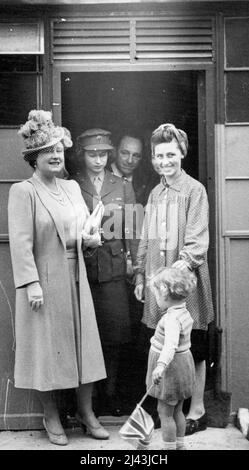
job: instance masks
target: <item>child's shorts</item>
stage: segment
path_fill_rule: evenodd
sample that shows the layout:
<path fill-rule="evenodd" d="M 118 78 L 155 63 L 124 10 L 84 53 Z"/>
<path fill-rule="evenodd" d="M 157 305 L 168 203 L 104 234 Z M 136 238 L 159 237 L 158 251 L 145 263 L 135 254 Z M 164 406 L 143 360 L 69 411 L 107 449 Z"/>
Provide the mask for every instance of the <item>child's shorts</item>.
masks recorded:
<path fill-rule="evenodd" d="M 173 359 L 164 372 L 161 381 L 159 385 L 155 385 L 148 394 L 151 396 L 161 400 L 172 406 L 176 405 L 180 401 L 187 399 L 192 395 L 195 383 L 195 368 L 192 354 L 189 349 L 187 352 L 180 353 L 176 353 Z M 146 379 L 147 391 L 152 383 L 152 371 L 156 368 L 159 355 L 160 354 L 150 349 L 148 361 L 148 366 Z"/>

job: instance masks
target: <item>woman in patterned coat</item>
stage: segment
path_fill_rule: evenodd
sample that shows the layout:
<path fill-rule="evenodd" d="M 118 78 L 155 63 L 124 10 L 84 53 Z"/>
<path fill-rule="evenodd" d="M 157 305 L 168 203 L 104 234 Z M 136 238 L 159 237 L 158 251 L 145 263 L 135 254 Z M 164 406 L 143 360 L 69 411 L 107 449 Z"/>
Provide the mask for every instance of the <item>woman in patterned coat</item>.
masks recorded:
<path fill-rule="evenodd" d="M 142 321 L 150 330 L 151 336 L 160 318 L 160 313 L 153 295 L 146 282 L 155 272 L 161 266 L 173 267 L 194 270 L 198 278 L 197 288 L 189 297 L 186 305 L 194 320 L 192 336 L 191 335 L 192 351 L 196 368 L 196 387 L 192 397 L 189 412 L 187 418 L 187 429 L 185 433 L 189 434 L 207 428 L 207 419 L 203 401 L 206 371 L 205 361 L 208 355 L 208 348 L 207 331 L 208 325 L 213 319 L 213 307 L 207 259 L 207 253 L 209 244 L 208 217 L 208 201 L 206 191 L 202 184 L 188 175 L 181 168 L 182 159 L 187 155 L 188 141 L 186 133 L 171 124 L 164 124 L 154 131 L 151 138 L 152 154 L 152 162 L 155 169 L 161 176 L 161 181 L 152 191 L 149 197 L 145 216 L 142 235 L 137 254 L 137 270 L 135 294 L 138 300 L 144 299 L 144 311 Z"/>

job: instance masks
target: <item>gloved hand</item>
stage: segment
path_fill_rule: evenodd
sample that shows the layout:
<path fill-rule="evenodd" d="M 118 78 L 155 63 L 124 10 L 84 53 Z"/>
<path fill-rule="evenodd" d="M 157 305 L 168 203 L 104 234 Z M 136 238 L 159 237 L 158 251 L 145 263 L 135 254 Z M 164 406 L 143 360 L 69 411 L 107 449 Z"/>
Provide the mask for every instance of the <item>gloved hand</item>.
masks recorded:
<path fill-rule="evenodd" d="M 101 236 L 99 232 L 100 231 L 95 231 L 95 233 L 91 234 L 91 235 L 83 230 L 82 231 L 82 238 L 84 243 L 84 247 L 87 248 L 95 248 L 102 245 L 101 240 Z"/>
<path fill-rule="evenodd" d="M 30 306 L 33 311 L 38 311 L 41 306 L 42 306 L 44 302 L 43 297 L 43 292 L 39 282 L 37 281 L 38 282 L 34 282 L 27 285 L 26 288 L 28 299 Z"/>
<path fill-rule="evenodd" d="M 142 283 L 138 283 L 140 284 L 136 285 L 134 292 L 136 299 L 141 302 L 144 302 L 144 284 Z"/>

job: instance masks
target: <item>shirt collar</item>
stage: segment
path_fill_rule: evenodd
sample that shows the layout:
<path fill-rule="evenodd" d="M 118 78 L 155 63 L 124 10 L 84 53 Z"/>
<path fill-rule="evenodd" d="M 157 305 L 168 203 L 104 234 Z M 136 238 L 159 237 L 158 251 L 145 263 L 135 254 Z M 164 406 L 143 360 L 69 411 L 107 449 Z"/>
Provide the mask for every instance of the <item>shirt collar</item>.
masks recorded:
<path fill-rule="evenodd" d="M 102 183 L 103 183 L 105 174 L 105 173 L 104 169 L 101 173 L 96 175 L 90 174 L 87 172 L 88 176 L 90 179 L 92 183 L 93 183 L 96 178 Z"/>
<path fill-rule="evenodd" d="M 167 184 L 165 179 L 164 176 L 162 176 L 159 184 L 160 186 L 160 190 L 159 194 L 160 194 L 167 188 L 173 189 L 174 190 L 180 192 L 183 182 L 184 181 L 186 176 L 186 172 L 182 169 L 181 168 L 181 173 L 171 185 L 169 185 Z"/>
<path fill-rule="evenodd" d="M 181 303 L 175 306 L 175 305 L 168 308 L 167 310 L 167 314 L 174 310 L 185 309 L 186 309 L 186 303 L 187 302 L 183 301 Z"/>
<path fill-rule="evenodd" d="M 125 179 L 126 180 L 130 182 L 132 182 L 132 175 L 128 176 L 123 175 L 117 167 L 115 162 L 114 161 L 111 165 L 112 171 L 114 175 Z"/>

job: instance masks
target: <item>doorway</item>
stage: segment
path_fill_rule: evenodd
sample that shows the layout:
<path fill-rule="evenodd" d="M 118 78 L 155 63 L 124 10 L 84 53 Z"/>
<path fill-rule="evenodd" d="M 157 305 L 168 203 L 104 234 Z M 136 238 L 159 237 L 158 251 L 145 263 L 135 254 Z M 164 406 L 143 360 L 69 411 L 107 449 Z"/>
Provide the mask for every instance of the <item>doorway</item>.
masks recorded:
<path fill-rule="evenodd" d="M 150 161 L 150 138 L 152 131 L 162 123 L 171 122 L 177 127 L 186 131 L 189 139 L 189 149 L 187 157 L 183 161 L 183 167 L 189 175 L 205 184 L 208 179 L 206 150 L 203 144 L 206 140 L 205 113 L 205 96 L 203 95 L 205 87 L 200 88 L 200 81 L 204 76 L 204 72 L 191 70 L 182 71 L 158 71 L 100 72 L 60 72 L 61 92 L 61 119 L 62 125 L 70 129 L 74 143 L 79 135 L 87 129 L 94 128 L 102 128 L 110 131 L 112 135 L 112 141 L 114 146 L 124 129 L 135 129 L 144 136 L 146 155 L 142 162 L 144 171 L 154 177 L 153 171 Z M 77 162 L 74 146 L 67 154 L 67 170 L 73 174 L 77 169 Z M 212 263 L 211 272 L 215 272 L 215 264 Z M 155 177 L 155 185 L 159 181 Z M 215 278 L 211 284 L 215 285 Z"/>
<path fill-rule="evenodd" d="M 74 143 L 77 136 L 87 129 L 94 128 L 102 128 L 111 131 L 114 146 L 123 129 L 135 129 L 144 136 L 146 157 L 143 161 L 144 172 L 153 172 L 150 162 L 150 138 L 152 131 L 162 123 L 171 122 L 188 133 L 190 147 L 188 155 L 183 164 L 183 168 L 192 176 L 198 179 L 199 173 L 198 142 L 198 72 L 192 71 L 161 71 L 159 72 L 83 72 L 61 73 L 62 124 L 71 130 Z M 75 151 L 73 146 L 72 152 L 68 154 L 67 163 L 69 171 L 74 171 L 75 159 Z"/>

